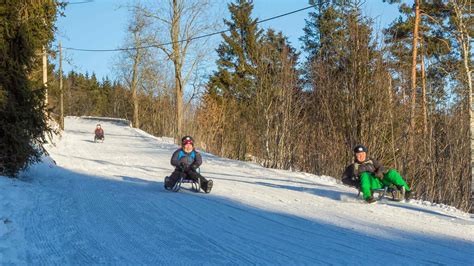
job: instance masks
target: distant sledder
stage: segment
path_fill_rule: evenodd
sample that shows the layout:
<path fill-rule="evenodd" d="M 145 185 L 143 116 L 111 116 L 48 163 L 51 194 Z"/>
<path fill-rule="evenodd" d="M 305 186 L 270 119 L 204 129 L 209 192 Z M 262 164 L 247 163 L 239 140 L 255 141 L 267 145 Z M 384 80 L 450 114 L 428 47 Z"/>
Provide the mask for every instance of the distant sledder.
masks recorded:
<path fill-rule="evenodd" d="M 101 126 L 100 124 L 97 124 L 95 131 L 94 142 L 96 142 L 100 140 L 102 142 L 103 142 L 105 138 L 104 135 L 104 131 Z"/>
<path fill-rule="evenodd" d="M 164 185 L 165 189 L 177 192 L 181 187 L 181 183 L 192 183 L 194 189 L 197 193 L 202 189 L 205 193 L 209 193 L 213 186 L 213 180 L 208 180 L 201 175 L 198 170 L 202 162 L 202 158 L 199 152 L 197 152 L 194 148 L 193 140 L 191 136 L 186 136 L 182 138 L 182 147 L 174 152 L 171 159 L 171 165 L 176 167 L 171 176 L 165 178 Z"/>
<path fill-rule="evenodd" d="M 386 192 L 392 192 L 394 200 L 408 200 L 412 194 L 412 190 L 406 183 L 402 177 L 397 171 L 392 169 L 387 171 L 385 169 L 379 162 L 374 159 L 367 157 L 368 149 L 362 145 L 358 145 L 354 147 L 354 163 L 348 166 L 344 172 L 342 178 L 342 182 L 347 185 L 355 187 L 359 189 L 359 193 L 362 192 L 364 200 L 369 203 L 373 203 L 377 201 L 372 192 L 377 191 L 381 192 L 379 199 L 383 197 Z M 395 196 L 399 193 L 398 197 Z"/>

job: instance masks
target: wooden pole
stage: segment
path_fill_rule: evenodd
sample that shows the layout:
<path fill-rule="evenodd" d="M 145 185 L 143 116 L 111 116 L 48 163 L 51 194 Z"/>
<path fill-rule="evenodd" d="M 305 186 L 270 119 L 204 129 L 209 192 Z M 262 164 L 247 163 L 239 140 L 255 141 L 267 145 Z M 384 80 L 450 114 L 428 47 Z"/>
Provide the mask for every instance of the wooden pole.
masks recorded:
<path fill-rule="evenodd" d="M 63 94 L 64 96 L 63 89 L 63 80 L 62 61 L 62 46 L 60 41 L 59 43 L 59 80 L 60 100 L 60 127 L 63 131 L 64 129 L 64 109 Z"/>
<path fill-rule="evenodd" d="M 42 62 L 43 66 L 43 84 L 45 88 L 45 104 L 47 110 L 48 104 L 48 98 L 47 81 L 47 54 L 45 46 L 44 45 L 42 50 L 43 58 Z"/>

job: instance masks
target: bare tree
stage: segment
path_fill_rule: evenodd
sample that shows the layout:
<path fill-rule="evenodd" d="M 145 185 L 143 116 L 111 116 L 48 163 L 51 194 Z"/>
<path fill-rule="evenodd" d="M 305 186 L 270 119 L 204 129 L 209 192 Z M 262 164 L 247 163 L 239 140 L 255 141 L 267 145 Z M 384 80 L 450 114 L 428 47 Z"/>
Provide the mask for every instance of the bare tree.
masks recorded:
<path fill-rule="evenodd" d="M 130 35 L 125 43 L 125 47 L 129 47 L 132 49 L 125 50 L 118 60 L 119 63 L 115 65 L 121 77 L 127 84 L 131 91 L 133 110 L 133 117 L 132 122 L 134 127 L 138 128 L 140 127 L 139 114 L 139 99 L 138 92 L 141 82 L 142 63 L 146 58 L 150 56 L 150 51 L 142 47 L 149 45 L 152 39 L 150 34 L 148 32 L 150 23 L 148 19 L 135 9 L 132 9 L 132 17 L 127 28 L 127 30 Z"/>
<path fill-rule="evenodd" d="M 130 26 L 128 27 L 128 31 L 132 34 L 134 47 L 137 47 L 137 48 L 131 52 L 130 56 L 133 60 L 133 64 L 131 76 L 131 80 L 129 82 L 131 89 L 132 93 L 133 105 L 133 126 L 137 128 L 140 127 L 138 109 L 139 111 L 139 103 L 137 94 L 137 90 L 139 73 L 139 65 L 145 52 L 145 50 L 138 48 L 139 47 L 143 46 L 144 42 L 144 31 L 147 24 L 146 20 L 136 12 L 134 15 L 134 20 Z"/>
<path fill-rule="evenodd" d="M 474 184 L 473 180 L 474 172 L 474 120 L 473 105 L 472 72 L 470 65 L 472 64 L 470 53 L 471 46 L 470 39 L 470 31 L 472 31 L 472 4 L 470 0 L 450 0 L 450 4 L 452 5 L 454 12 L 454 16 L 453 20 L 455 28 L 454 34 L 461 51 L 465 76 L 465 81 L 467 85 L 468 89 L 469 122 L 470 137 L 471 169 L 471 204 L 470 211 L 473 212 L 474 206 Z"/>
<path fill-rule="evenodd" d="M 207 15 L 211 8 L 211 1 L 207 0 L 159 0 L 155 2 L 156 6 L 152 5 L 146 8 L 136 5 L 136 9 L 146 17 L 151 18 L 153 21 L 158 33 L 163 34 L 157 36 L 156 44 L 159 49 L 164 52 L 173 65 L 174 71 L 174 76 L 176 115 L 176 120 L 175 137 L 180 136 L 183 132 L 183 94 L 187 83 L 191 77 L 194 70 L 204 57 L 208 49 L 204 46 L 206 39 L 200 37 L 201 43 L 194 39 L 213 28 L 215 24 Z M 166 43 L 171 43 L 171 47 L 164 45 Z"/>
<path fill-rule="evenodd" d="M 300 89 L 298 85 L 298 76 L 296 68 L 297 55 L 293 48 L 287 44 L 286 40 L 282 33 L 277 33 L 273 30 L 269 29 L 263 38 L 260 48 L 256 75 L 257 79 L 257 89 L 251 107 L 253 114 L 249 117 L 254 135 L 250 138 L 253 142 L 249 141 L 254 150 L 253 155 L 258 157 L 251 159 L 259 161 L 266 167 L 285 169 L 289 169 L 294 167 L 294 157 L 297 139 L 300 134 L 300 130 L 304 124 L 301 118 L 303 117 L 303 107 Z"/>

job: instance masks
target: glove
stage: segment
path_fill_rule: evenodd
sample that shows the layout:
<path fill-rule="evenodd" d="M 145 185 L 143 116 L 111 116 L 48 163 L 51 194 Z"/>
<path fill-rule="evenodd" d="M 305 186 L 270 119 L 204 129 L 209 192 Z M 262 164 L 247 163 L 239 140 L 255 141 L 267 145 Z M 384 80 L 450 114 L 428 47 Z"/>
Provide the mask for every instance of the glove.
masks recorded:
<path fill-rule="evenodd" d="M 199 166 L 195 164 L 191 164 L 190 168 L 191 168 L 192 171 L 196 171 L 199 167 Z"/>
<path fill-rule="evenodd" d="M 181 170 L 179 171 L 184 171 L 186 167 L 184 162 L 180 162 L 178 168 Z"/>
<path fill-rule="evenodd" d="M 378 179 L 383 180 L 384 176 L 383 178 L 383 173 L 381 172 L 375 172 L 375 175 Z"/>

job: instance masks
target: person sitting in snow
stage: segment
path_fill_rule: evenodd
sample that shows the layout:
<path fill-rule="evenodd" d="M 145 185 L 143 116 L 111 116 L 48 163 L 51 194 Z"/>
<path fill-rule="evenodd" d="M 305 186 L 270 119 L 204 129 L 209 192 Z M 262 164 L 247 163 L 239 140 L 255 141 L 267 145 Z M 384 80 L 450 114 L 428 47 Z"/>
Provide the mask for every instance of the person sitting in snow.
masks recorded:
<path fill-rule="evenodd" d="M 97 124 L 95 131 L 95 134 L 94 141 L 101 140 L 103 141 L 104 139 L 104 131 L 101 126 L 100 124 Z"/>
<path fill-rule="evenodd" d="M 194 149 L 193 138 L 190 136 L 186 136 L 182 138 L 182 147 L 175 151 L 172 156 L 171 161 L 171 165 L 176 167 L 174 171 L 171 176 L 165 179 L 165 188 L 169 190 L 169 189 L 173 188 L 176 183 L 181 176 L 184 175 L 184 177 L 196 181 L 200 180 L 201 188 L 205 193 L 209 193 L 211 191 L 213 184 L 213 180 L 208 180 L 201 175 L 197 170 L 202 163 L 202 159 L 201 154 Z"/>
<path fill-rule="evenodd" d="M 407 200 L 411 197 L 412 191 L 402 177 L 397 171 L 392 169 L 387 171 L 378 161 L 367 156 L 368 149 L 363 145 L 358 145 L 354 147 L 354 163 L 353 163 L 346 167 L 342 177 L 342 182 L 347 185 L 360 188 L 361 192 L 363 193 L 363 197 L 368 203 L 372 203 L 377 200 L 372 195 L 372 189 L 379 189 L 393 184 L 400 190 L 403 197 Z"/>

